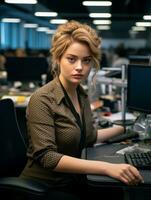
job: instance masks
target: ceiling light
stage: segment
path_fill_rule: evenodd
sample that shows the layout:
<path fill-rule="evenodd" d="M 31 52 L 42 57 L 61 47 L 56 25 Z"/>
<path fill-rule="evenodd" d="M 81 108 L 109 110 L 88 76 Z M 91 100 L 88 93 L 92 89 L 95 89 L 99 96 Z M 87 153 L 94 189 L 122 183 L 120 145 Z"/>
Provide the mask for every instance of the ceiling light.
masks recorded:
<path fill-rule="evenodd" d="M 134 31 L 145 31 L 147 29 L 145 27 L 141 26 L 133 26 L 132 29 Z"/>
<path fill-rule="evenodd" d="M 89 17 L 96 18 L 110 18 L 111 16 L 111 14 L 109 13 L 91 13 L 90 12 Z"/>
<path fill-rule="evenodd" d="M 49 30 L 45 32 L 48 34 L 53 34 L 57 31 L 55 30 Z"/>
<path fill-rule="evenodd" d="M 24 28 L 37 28 L 38 26 L 38 24 L 29 23 L 25 23 L 24 26 Z"/>
<path fill-rule="evenodd" d="M 105 26 L 100 25 L 96 27 L 98 28 L 96 29 L 101 30 L 109 30 L 110 28 L 110 26 L 107 26 L 103 25 Z"/>
<path fill-rule="evenodd" d="M 7 23 L 19 23 L 21 20 L 17 18 L 4 18 L 0 21 Z"/>
<path fill-rule="evenodd" d="M 44 17 L 55 17 L 59 14 L 58 13 L 54 12 L 35 12 L 36 17 L 37 16 Z"/>
<path fill-rule="evenodd" d="M 63 24 L 67 22 L 69 20 L 63 19 L 54 19 L 50 20 L 50 23 L 55 24 Z"/>
<path fill-rule="evenodd" d="M 136 26 L 140 26 L 151 27 L 151 22 L 136 22 Z"/>
<path fill-rule="evenodd" d="M 45 32 L 49 30 L 49 28 L 47 27 L 38 27 L 36 30 L 40 32 Z"/>
<path fill-rule="evenodd" d="M 99 25 L 100 24 L 111 24 L 111 20 L 93 20 L 93 24 Z"/>
<path fill-rule="evenodd" d="M 37 0 L 5 0 L 5 3 L 20 4 L 36 4 L 37 2 Z"/>
<path fill-rule="evenodd" d="M 112 2 L 110 1 L 84 1 L 81 3 L 85 6 L 111 6 L 112 4 Z"/>
<path fill-rule="evenodd" d="M 151 15 L 144 15 L 143 18 L 145 20 L 151 20 Z"/>

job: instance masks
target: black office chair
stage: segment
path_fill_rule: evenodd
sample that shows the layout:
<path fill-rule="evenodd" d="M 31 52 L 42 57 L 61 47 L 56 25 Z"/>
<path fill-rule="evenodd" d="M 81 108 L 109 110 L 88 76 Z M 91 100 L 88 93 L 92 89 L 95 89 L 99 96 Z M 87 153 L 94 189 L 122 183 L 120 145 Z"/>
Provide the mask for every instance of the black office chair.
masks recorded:
<path fill-rule="evenodd" d="M 26 179 L 20 178 L 18 177 L 23 169 L 25 165 L 27 160 L 26 153 L 26 146 L 23 135 L 22 134 L 19 128 L 17 121 L 16 113 L 14 104 L 12 100 L 10 99 L 2 99 L 4 100 L 0 100 L 0 200 L 4 199 L 8 199 L 5 197 L 8 196 L 12 199 L 28 199 L 26 200 L 34 199 L 44 199 L 44 197 L 47 193 L 48 186 L 42 183 L 35 180 L 30 179 Z M 2 194 L 4 197 L 2 199 Z"/>

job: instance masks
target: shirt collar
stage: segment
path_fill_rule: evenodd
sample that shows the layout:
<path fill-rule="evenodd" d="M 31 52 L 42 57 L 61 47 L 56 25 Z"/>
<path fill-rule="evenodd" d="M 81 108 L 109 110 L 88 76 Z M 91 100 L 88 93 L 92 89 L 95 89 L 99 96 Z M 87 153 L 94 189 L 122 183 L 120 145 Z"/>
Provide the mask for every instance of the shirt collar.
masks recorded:
<path fill-rule="evenodd" d="M 57 101 L 57 104 L 61 104 L 60 103 L 65 97 L 64 93 L 62 88 L 58 77 L 55 77 L 53 81 L 54 83 L 54 94 Z M 78 87 L 80 95 L 80 96 L 87 97 L 88 96 L 86 92 L 80 84 Z"/>

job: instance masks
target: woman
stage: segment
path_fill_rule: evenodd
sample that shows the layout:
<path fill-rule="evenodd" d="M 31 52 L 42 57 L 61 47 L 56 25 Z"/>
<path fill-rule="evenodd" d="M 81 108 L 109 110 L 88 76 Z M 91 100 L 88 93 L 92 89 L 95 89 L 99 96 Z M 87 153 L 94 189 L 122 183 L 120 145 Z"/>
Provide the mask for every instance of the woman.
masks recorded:
<path fill-rule="evenodd" d="M 29 138 L 28 161 L 26 166 L 22 173 L 24 177 L 29 176 L 48 183 L 52 189 L 62 192 L 77 194 L 81 197 L 86 189 L 88 193 L 86 182 L 86 174 L 97 174 L 110 176 L 130 185 L 133 184 L 137 184 L 143 180 L 136 168 L 127 164 L 115 164 L 99 161 L 94 161 L 81 159 L 81 153 L 83 148 L 90 146 L 97 142 L 101 142 L 114 135 L 119 134 L 123 131 L 123 127 L 116 127 L 99 130 L 94 130 L 92 123 L 90 106 L 87 95 L 80 84 L 84 79 L 86 79 L 92 67 L 99 68 L 100 48 L 99 50 L 100 40 L 95 31 L 87 25 L 75 21 L 71 21 L 63 25 L 59 26 L 52 40 L 52 45 L 51 52 L 53 67 L 54 79 L 50 82 L 39 89 L 32 95 L 27 110 L 27 122 Z M 60 200 L 64 197 L 60 195 Z"/>

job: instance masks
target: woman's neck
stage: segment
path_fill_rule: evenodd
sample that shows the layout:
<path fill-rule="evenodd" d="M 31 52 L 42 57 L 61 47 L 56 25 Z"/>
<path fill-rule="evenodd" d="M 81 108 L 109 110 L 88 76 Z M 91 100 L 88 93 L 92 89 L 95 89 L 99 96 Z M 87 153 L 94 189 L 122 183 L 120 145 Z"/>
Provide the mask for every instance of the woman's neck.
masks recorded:
<path fill-rule="evenodd" d="M 76 88 L 77 90 L 77 85 L 75 85 L 71 83 L 70 83 L 65 80 L 60 76 L 59 77 L 59 81 L 60 79 L 61 83 L 70 97 L 74 97 L 77 96 L 77 93 Z"/>
<path fill-rule="evenodd" d="M 61 82 L 61 83 L 66 91 L 76 110 L 79 114 L 80 116 L 80 109 L 81 111 L 80 104 L 78 98 L 77 89 L 76 91 L 77 87 L 77 86 L 72 84 L 68 84 L 68 82 L 64 81 L 65 80 L 61 78 L 63 77 L 59 77 L 59 79 Z"/>

